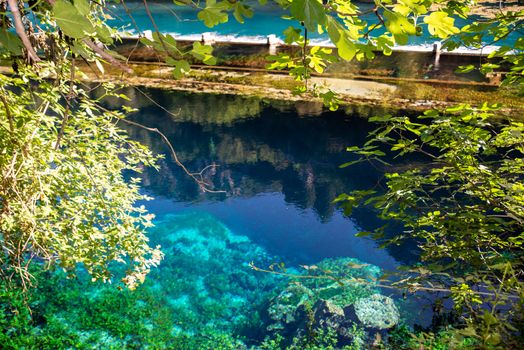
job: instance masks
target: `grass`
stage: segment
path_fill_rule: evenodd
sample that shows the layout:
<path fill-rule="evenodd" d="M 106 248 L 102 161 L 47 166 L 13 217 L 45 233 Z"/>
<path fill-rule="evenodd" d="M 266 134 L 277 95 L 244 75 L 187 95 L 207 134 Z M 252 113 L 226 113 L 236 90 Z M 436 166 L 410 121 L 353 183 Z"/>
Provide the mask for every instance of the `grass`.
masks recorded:
<path fill-rule="evenodd" d="M 487 102 L 491 104 L 495 103 L 499 103 L 511 108 L 521 108 L 524 104 L 524 96 L 518 96 L 516 92 L 509 88 L 500 88 L 481 86 L 455 87 L 448 85 L 436 86 L 422 83 L 406 82 L 398 82 L 397 89 L 392 97 L 413 100 L 443 101 L 453 103 L 469 103 L 473 105 L 481 104 Z"/>

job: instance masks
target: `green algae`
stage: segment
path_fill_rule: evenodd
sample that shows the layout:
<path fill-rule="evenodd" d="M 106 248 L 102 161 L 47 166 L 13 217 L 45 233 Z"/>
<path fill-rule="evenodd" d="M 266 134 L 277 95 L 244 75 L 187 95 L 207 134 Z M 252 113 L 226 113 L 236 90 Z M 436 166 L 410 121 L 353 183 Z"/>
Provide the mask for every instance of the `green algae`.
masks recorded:
<path fill-rule="evenodd" d="M 82 273 L 75 279 L 68 279 L 61 272 L 46 272 L 40 269 L 36 276 L 38 288 L 31 298 L 32 317 L 25 315 L 26 327 L 9 333 L 11 340 L 3 343 L 6 348 L 18 349 L 24 344 L 34 343 L 37 348 L 62 349 L 167 349 L 238 349 L 245 348 L 244 342 L 262 327 L 260 311 L 274 289 L 279 287 L 280 279 L 275 275 L 255 273 L 247 263 L 252 260 L 260 264 L 266 264 L 273 259 L 261 248 L 251 243 L 247 237 L 236 235 L 212 216 L 204 213 L 193 212 L 180 215 L 169 215 L 158 221 L 149 234 L 154 244 L 161 244 L 166 257 L 161 266 L 152 272 L 146 282 L 134 291 L 118 288 L 114 285 L 93 284 Z M 7 327 L 14 322 L 12 318 L 3 324 L 0 320 L 0 326 Z"/>

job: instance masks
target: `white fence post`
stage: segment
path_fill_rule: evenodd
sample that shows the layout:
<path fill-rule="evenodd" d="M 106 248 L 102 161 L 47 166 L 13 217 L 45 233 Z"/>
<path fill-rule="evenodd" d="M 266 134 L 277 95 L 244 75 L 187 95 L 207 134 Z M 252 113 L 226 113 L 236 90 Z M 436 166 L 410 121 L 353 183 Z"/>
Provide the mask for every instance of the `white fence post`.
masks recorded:
<path fill-rule="evenodd" d="M 267 36 L 267 44 L 269 47 L 269 54 L 271 55 L 275 55 L 277 47 L 280 43 L 279 39 L 277 38 L 275 34 L 271 34 Z"/>
<path fill-rule="evenodd" d="M 433 43 L 433 52 L 435 56 L 434 57 L 434 70 L 438 70 L 440 66 L 440 61 L 441 51 L 442 45 L 440 41 Z"/>

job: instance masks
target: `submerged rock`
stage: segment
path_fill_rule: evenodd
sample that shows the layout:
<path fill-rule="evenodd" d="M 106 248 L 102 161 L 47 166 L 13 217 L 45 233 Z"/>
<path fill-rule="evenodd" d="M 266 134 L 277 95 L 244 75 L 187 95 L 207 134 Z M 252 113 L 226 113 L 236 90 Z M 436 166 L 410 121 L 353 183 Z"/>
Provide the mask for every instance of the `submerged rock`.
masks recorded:
<path fill-rule="evenodd" d="M 330 301 L 319 299 L 313 308 L 315 324 L 323 328 L 327 328 L 338 329 L 342 324 L 345 320 L 344 310 Z"/>
<path fill-rule="evenodd" d="M 392 298 L 379 294 L 374 294 L 369 297 L 358 299 L 354 304 L 355 312 L 359 320 L 367 327 L 382 329 L 390 328 L 398 324 L 400 316 L 399 312 Z"/>
<path fill-rule="evenodd" d="M 277 296 L 273 300 L 268 310 L 268 313 L 271 320 L 276 321 L 268 327 L 268 330 L 276 330 L 285 329 L 287 325 L 297 322 L 298 314 L 297 310 L 303 305 L 310 302 L 314 297 L 314 293 L 309 289 L 301 284 L 297 283 L 292 283 Z"/>
<path fill-rule="evenodd" d="M 250 241 L 248 237 L 236 234 L 212 215 L 202 212 L 191 212 L 183 214 L 164 216 L 149 233 L 155 244 L 161 244 L 166 254 L 164 261 L 157 270 L 152 271 L 150 280 L 166 298 L 169 310 L 176 323 L 177 333 L 196 336 L 203 331 L 210 332 L 230 332 L 235 329 L 241 329 L 249 331 L 260 327 L 259 311 L 273 294 L 274 288 L 280 284 L 282 279 L 276 275 L 259 273 L 252 270 L 248 263 L 252 261 L 261 266 L 267 265 L 276 259 L 267 254 L 265 250 Z"/>
<path fill-rule="evenodd" d="M 336 259 L 324 259 L 313 267 L 309 266 L 305 273 L 313 278 L 303 280 L 303 284 L 314 292 L 317 299 L 327 300 L 338 306 L 343 308 L 354 303 L 357 299 L 369 296 L 377 292 L 375 285 L 381 273 L 380 268 L 374 265 L 364 263 L 354 258 L 338 258 Z"/>
<path fill-rule="evenodd" d="M 376 282 L 380 276 L 381 270 L 376 266 L 368 264 L 352 258 L 341 258 L 337 259 L 326 259 L 313 266 L 305 266 L 301 274 L 311 278 L 301 278 L 299 282 L 294 282 L 288 285 L 279 295 L 272 299 L 268 311 L 271 322 L 266 330 L 279 333 L 288 338 L 304 336 L 311 333 L 311 329 L 321 329 L 335 333 L 338 337 L 351 342 L 356 339 L 351 329 L 356 329 L 358 321 L 357 317 L 350 317 L 346 314 L 345 309 L 353 309 L 353 304 L 358 300 L 369 297 L 377 293 Z"/>

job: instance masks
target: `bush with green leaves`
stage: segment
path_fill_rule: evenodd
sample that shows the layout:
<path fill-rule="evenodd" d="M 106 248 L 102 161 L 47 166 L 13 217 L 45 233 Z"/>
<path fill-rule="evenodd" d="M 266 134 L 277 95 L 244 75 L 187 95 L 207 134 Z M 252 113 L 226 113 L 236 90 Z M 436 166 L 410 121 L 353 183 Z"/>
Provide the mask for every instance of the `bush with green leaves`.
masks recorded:
<path fill-rule="evenodd" d="M 349 149 L 363 156 L 359 161 L 367 160 L 387 165 L 381 157 L 389 151 L 400 157 L 416 154 L 424 159 L 424 163 L 412 163 L 401 171 L 386 171 L 383 190 L 359 191 L 338 197 L 347 212 L 364 203 L 375 207 L 383 219 L 402 222 L 404 230 L 388 238 L 382 230 L 370 233 L 377 239 L 383 240 L 385 244 L 400 244 L 406 240 L 415 240 L 420 250 L 423 263 L 414 274 L 409 275 L 398 284 L 413 291 L 420 290 L 449 291 L 456 310 L 463 316 L 464 328 L 460 333 L 475 338 L 486 346 L 506 347 L 515 342 L 522 324 L 524 293 L 523 271 L 524 215 L 524 123 L 517 121 L 502 121 L 494 118 L 493 114 L 499 107 L 485 104 L 481 107 L 457 106 L 441 112 L 429 111 L 415 120 L 406 117 L 386 116 L 371 118 L 382 125 L 373 132 L 365 147 Z"/>
<path fill-rule="evenodd" d="M 124 114 L 106 110 L 89 97 L 88 90 L 68 79 L 70 68 L 67 62 L 61 62 L 61 73 L 54 82 L 41 77 L 56 73 L 56 65 L 43 63 L 31 69 L 20 67 L 17 76 L 0 76 L 1 91 L 0 128 L 0 226 L 2 250 L 0 254 L 0 277 L 24 288 L 31 282 L 28 267 L 34 260 L 49 266 L 57 265 L 73 275 L 79 263 L 96 280 L 110 281 L 115 278 L 109 263 L 116 261 L 127 266 L 127 271 L 119 276 L 130 288 L 142 281 L 150 268 L 158 264 L 162 256 L 161 250 L 149 246 L 143 230 L 151 225 L 152 215 L 148 214 L 143 206 L 134 205 L 136 201 L 147 198 L 139 193 L 139 180 L 124 181 L 123 171 L 139 172 L 143 166 L 154 166 L 155 157 L 144 146 L 130 139 L 119 127 Z"/>

